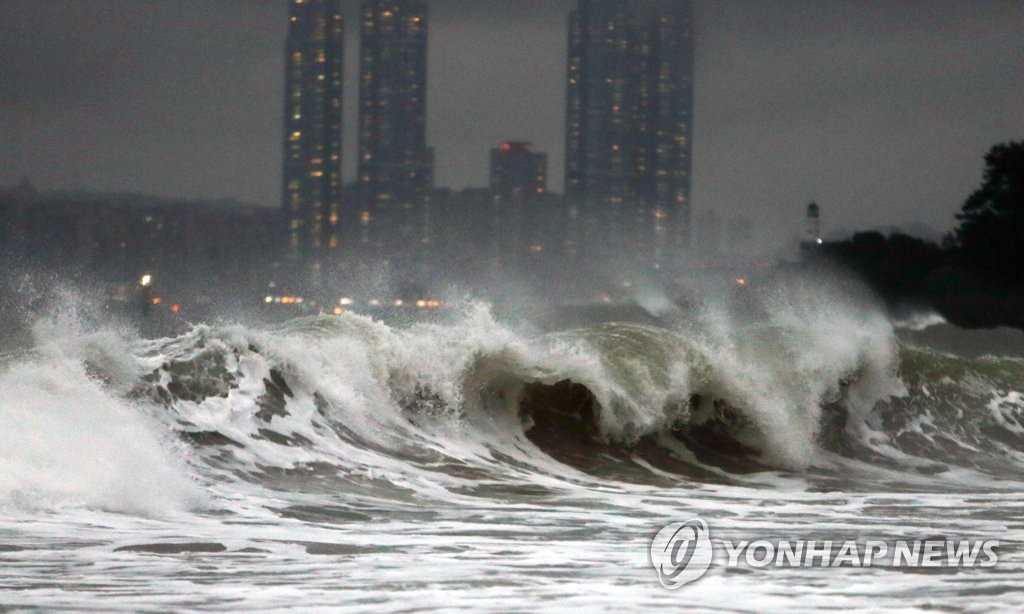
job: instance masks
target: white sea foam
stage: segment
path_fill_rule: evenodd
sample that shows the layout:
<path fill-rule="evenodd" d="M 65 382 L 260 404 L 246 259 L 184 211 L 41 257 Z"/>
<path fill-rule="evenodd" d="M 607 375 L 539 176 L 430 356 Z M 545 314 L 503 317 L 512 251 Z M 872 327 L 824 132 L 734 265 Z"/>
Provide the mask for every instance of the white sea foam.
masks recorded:
<path fill-rule="evenodd" d="M 45 356 L 0 372 L 0 485 L 0 505 L 47 509 L 69 506 L 86 506 L 100 509 L 156 515 L 189 509 L 202 503 L 202 494 L 181 457 L 183 450 L 175 448 L 162 424 L 148 416 L 145 410 L 106 390 L 103 383 L 88 376 L 83 365 L 53 356 Z"/>
<path fill-rule="evenodd" d="M 996 574 L 912 574 L 913 591 L 893 590 L 891 569 L 769 570 L 729 575 L 714 567 L 685 593 L 663 591 L 645 561 L 651 536 L 666 522 L 705 518 L 715 534 L 749 539 L 796 532 L 805 537 L 976 535 L 1019 541 L 1020 486 L 1004 479 L 1019 457 L 989 455 L 979 423 L 1000 428 L 1002 445 L 1012 449 L 1020 432 L 1020 362 L 987 359 L 971 362 L 899 347 L 885 318 L 823 288 L 760 292 L 740 305 L 709 302 L 689 313 L 668 309 L 662 325 L 616 323 L 546 334 L 526 333 L 497 321 L 485 306 L 471 306 L 448 322 L 392 327 L 358 315 L 306 318 L 275 327 L 199 327 L 177 338 L 147 341 L 85 327 L 74 316 L 37 327 L 40 343 L 32 353 L 4 360 L 0 380 L 0 540 L 7 604 L 70 609 L 170 609 L 331 608 L 347 602 L 354 611 L 439 606 L 479 609 L 609 608 L 720 607 L 726 589 L 748 595 L 747 605 L 913 609 L 927 607 L 1019 609 L 1022 595 L 1005 587 L 1024 576 L 1022 564 L 1009 556 Z M 552 385 L 567 378 L 586 386 L 598 403 L 595 438 L 568 449 L 590 461 L 574 464 L 530 437 L 518 391 L 532 382 Z M 725 399 L 752 425 L 763 463 L 750 475 L 700 461 L 674 429 L 702 419 L 692 397 Z M 822 450 L 818 432 L 833 404 L 846 408 L 851 440 L 870 449 L 862 457 Z M 949 441 L 965 442 L 949 456 Z M 183 435 L 194 444 L 171 443 Z"/>

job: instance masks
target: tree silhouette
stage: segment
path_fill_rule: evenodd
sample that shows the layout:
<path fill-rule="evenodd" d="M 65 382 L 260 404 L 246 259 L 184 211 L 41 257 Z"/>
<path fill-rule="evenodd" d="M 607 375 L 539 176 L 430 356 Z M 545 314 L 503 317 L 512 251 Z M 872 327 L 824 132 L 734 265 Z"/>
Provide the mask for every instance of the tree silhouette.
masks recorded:
<path fill-rule="evenodd" d="M 1024 281 L 1024 142 L 1011 142 L 994 146 L 985 157 L 986 166 L 982 186 L 969 197 L 956 217 L 960 222 L 956 235 L 957 243 L 966 260 L 983 271 L 1012 281 Z"/>

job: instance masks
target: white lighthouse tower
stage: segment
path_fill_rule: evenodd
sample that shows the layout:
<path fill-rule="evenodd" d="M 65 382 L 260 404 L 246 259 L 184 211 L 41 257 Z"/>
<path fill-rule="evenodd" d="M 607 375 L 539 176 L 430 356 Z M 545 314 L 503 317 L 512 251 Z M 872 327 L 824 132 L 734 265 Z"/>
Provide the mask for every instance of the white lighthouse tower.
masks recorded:
<path fill-rule="evenodd" d="M 820 226 L 820 208 L 816 203 L 812 202 L 807 206 L 806 221 L 806 233 L 804 241 L 809 244 L 814 245 L 820 245 L 823 241 L 821 237 Z"/>

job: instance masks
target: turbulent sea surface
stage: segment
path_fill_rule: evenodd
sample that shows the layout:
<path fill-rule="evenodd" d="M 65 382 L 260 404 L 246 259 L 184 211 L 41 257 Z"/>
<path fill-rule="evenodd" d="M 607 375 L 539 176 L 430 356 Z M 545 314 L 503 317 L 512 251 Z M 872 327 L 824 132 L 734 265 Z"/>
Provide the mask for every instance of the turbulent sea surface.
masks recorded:
<path fill-rule="evenodd" d="M 644 322 L 598 321 L 572 326 L 501 322 L 485 306 L 469 305 L 439 322 L 393 326 L 358 315 L 310 317 L 267 326 L 201 325 L 178 337 L 150 341 L 57 314 L 37 324 L 35 347 L 0 355 L 0 606 L 108 610 L 308 608 L 402 611 L 434 608 L 635 610 L 666 606 L 721 610 L 935 609 L 1019 611 L 1024 604 L 1024 359 L 1024 334 L 1012 331 L 970 333 L 931 319 L 896 325 L 866 304 L 805 289 L 773 293 L 721 307 L 664 308 Z M 999 563 L 993 568 L 730 568 L 717 558 L 703 578 L 676 591 L 662 588 L 647 556 L 652 537 L 666 524 L 698 517 L 708 522 L 713 539 L 999 539 Z"/>

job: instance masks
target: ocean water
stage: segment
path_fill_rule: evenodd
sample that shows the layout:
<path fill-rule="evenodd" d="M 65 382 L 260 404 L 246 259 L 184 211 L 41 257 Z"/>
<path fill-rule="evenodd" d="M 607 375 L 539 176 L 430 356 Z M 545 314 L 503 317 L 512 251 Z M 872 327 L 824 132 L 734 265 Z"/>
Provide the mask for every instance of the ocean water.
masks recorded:
<path fill-rule="evenodd" d="M 180 336 L 153 340 L 62 313 L 40 319 L 35 345 L 0 356 L 0 606 L 102 610 L 236 610 L 293 608 L 362 611 L 466 610 L 637 610 L 664 607 L 728 611 L 919 610 L 1019 611 L 1024 604 L 1024 352 L 1021 332 L 961 332 L 933 317 L 893 323 L 879 309 L 830 289 L 791 288 L 730 301 L 708 301 L 679 310 L 667 302 L 647 319 L 550 325 L 524 318 L 505 322 L 484 305 L 467 303 L 439 321 L 396 326 L 355 314 L 309 317 L 274 325 L 198 325 Z M 966 539 L 999 540 L 995 567 L 753 567 L 727 565 L 718 553 L 704 577 L 675 591 L 663 588 L 649 558 L 650 541 L 664 525 L 693 518 L 706 520 L 713 541 L 771 539 L 865 540 Z"/>

